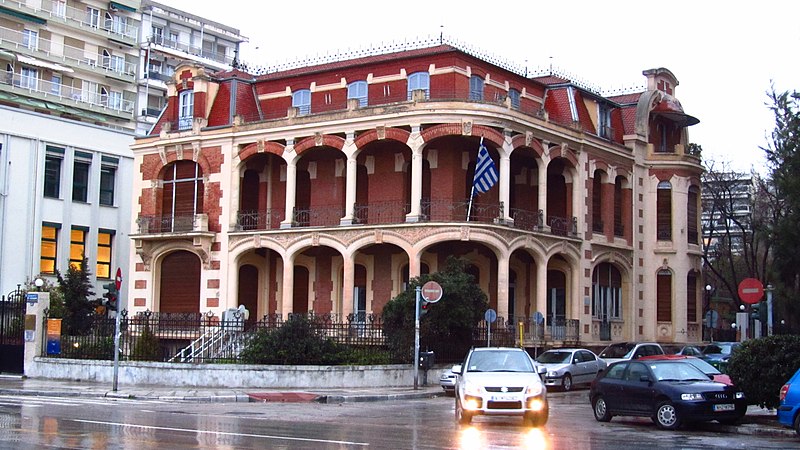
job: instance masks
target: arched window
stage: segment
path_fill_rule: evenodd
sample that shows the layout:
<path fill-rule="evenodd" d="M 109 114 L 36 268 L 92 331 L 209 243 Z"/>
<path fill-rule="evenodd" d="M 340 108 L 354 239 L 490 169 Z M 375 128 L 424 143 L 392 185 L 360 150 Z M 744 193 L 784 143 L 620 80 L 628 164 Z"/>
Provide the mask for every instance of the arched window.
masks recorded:
<path fill-rule="evenodd" d="M 194 101 L 193 90 L 185 90 L 179 93 L 179 106 L 178 129 L 182 130 L 191 128 L 193 119 L 193 108 L 194 110 L 193 101 Z"/>
<path fill-rule="evenodd" d="M 356 81 L 349 84 L 348 86 L 347 99 L 357 99 L 359 102 L 359 107 L 363 107 L 367 106 L 368 102 L 368 86 L 366 81 Z"/>
<path fill-rule="evenodd" d="M 474 75 L 470 77 L 470 86 L 469 99 L 476 101 L 482 101 L 484 98 L 484 79 L 478 76 Z"/>
<path fill-rule="evenodd" d="M 699 225 L 698 216 L 699 194 L 699 189 L 695 186 L 690 186 L 688 191 L 687 208 L 687 235 L 688 243 L 693 244 L 699 244 L 699 231 L 698 229 Z"/>
<path fill-rule="evenodd" d="M 311 101 L 311 97 L 310 90 L 306 89 L 302 90 L 299 90 L 293 93 L 292 98 L 292 107 L 298 108 L 298 115 L 306 115 L 310 113 Z"/>
<path fill-rule="evenodd" d="M 408 75 L 408 94 L 407 99 L 410 100 L 412 99 L 413 91 L 417 90 L 421 90 L 425 91 L 425 97 L 427 100 L 430 96 L 430 76 L 428 72 L 416 72 Z"/>
<path fill-rule="evenodd" d="M 203 199 L 204 191 L 202 171 L 194 161 L 181 160 L 174 163 L 165 170 L 163 182 L 162 199 L 162 232 L 193 231 L 195 216 L 203 212 Z"/>
<path fill-rule="evenodd" d="M 658 272 L 657 276 L 656 295 L 657 321 L 664 322 L 672 322 L 672 274 L 670 270 L 666 269 L 663 269 Z"/>
<path fill-rule="evenodd" d="M 671 207 L 671 184 L 667 181 L 661 181 L 657 187 L 656 211 L 657 233 L 657 240 L 662 241 L 668 241 L 672 240 L 671 234 L 672 228 Z"/>
<path fill-rule="evenodd" d="M 511 88 L 508 93 L 512 109 L 519 110 L 520 108 L 521 94 L 519 90 Z"/>

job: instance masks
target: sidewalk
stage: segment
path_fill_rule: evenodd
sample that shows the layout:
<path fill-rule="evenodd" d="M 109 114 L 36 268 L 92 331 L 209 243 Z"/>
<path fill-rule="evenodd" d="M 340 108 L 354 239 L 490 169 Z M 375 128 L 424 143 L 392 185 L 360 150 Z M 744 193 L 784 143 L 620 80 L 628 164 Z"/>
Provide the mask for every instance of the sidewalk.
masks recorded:
<path fill-rule="evenodd" d="M 0 375 L 0 395 L 16 395 L 100 398 L 115 398 L 174 401 L 219 402 L 306 402 L 329 403 L 388 401 L 392 400 L 429 398 L 444 395 L 439 384 L 429 384 L 416 390 L 411 387 L 393 387 L 338 389 L 296 389 L 245 388 L 229 389 L 159 386 L 133 386 L 119 385 L 115 392 L 110 383 L 99 383 L 88 381 L 29 379 L 20 376 Z M 778 424 L 775 411 L 751 405 L 741 423 L 734 425 L 726 425 L 710 422 L 699 426 L 705 429 L 719 432 L 799 439 L 793 429 Z M 547 394 L 553 397 L 571 397 L 569 403 L 585 401 L 588 406 L 588 390 L 568 393 L 556 392 Z"/>

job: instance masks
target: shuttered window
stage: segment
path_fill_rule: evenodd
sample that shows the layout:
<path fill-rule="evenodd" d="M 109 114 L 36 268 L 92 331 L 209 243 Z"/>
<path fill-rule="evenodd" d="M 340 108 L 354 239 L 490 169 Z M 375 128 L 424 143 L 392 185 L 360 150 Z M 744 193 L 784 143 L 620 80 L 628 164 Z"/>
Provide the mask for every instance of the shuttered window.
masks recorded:
<path fill-rule="evenodd" d="M 203 201 L 204 189 L 202 173 L 199 166 L 194 161 L 177 161 L 172 166 L 167 168 L 164 176 L 162 196 L 162 214 L 164 218 L 163 224 L 171 224 L 171 229 L 162 231 L 190 231 L 193 226 L 194 215 L 203 213 Z"/>
<path fill-rule="evenodd" d="M 687 276 L 687 299 L 686 297 L 687 305 L 687 322 L 692 323 L 697 323 L 697 278 L 695 272 L 690 272 Z"/>
<path fill-rule="evenodd" d="M 691 186 L 688 191 L 687 210 L 687 235 L 688 243 L 693 244 L 699 244 L 698 217 L 698 211 L 699 191 L 697 187 Z"/>
<path fill-rule="evenodd" d="M 656 299 L 657 305 L 657 321 L 664 322 L 671 322 L 672 318 L 671 297 L 672 299 L 672 273 L 668 270 L 660 270 L 657 275 Z"/>
<path fill-rule="evenodd" d="M 614 193 L 614 234 L 617 236 L 624 236 L 624 227 L 622 219 L 623 203 L 623 178 L 618 176 L 615 180 Z"/>
<path fill-rule="evenodd" d="M 165 256 L 161 265 L 160 294 L 159 309 L 160 313 L 198 313 L 200 309 L 200 288 L 201 278 L 200 261 L 197 255 L 187 251 L 176 251 Z"/>
<path fill-rule="evenodd" d="M 602 233 L 604 229 L 602 219 L 602 172 L 599 171 L 595 171 L 592 187 L 592 228 L 594 232 Z"/>
<path fill-rule="evenodd" d="M 672 240 L 671 233 L 672 229 L 671 198 L 672 192 L 670 183 L 666 181 L 663 181 L 658 184 L 656 204 L 657 239 L 661 241 L 668 241 Z"/>

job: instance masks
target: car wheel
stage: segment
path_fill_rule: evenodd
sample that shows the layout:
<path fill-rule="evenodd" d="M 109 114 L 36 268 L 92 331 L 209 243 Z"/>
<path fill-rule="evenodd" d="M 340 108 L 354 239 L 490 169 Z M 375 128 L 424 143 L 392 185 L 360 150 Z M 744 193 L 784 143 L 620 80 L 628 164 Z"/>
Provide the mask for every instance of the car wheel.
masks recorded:
<path fill-rule="evenodd" d="M 468 412 L 464 410 L 459 399 L 456 399 L 455 411 L 455 415 L 456 421 L 460 424 L 466 425 L 471 423 L 472 415 Z"/>
<path fill-rule="evenodd" d="M 658 405 L 656 412 L 656 423 L 661 429 L 672 430 L 676 429 L 681 425 L 681 420 L 674 405 L 668 401 L 664 401 Z"/>
<path fill-rule="evenodd" d="M 800 414 L 798 414 L 795 418 L 794 420 L 793 427 L 797 434 L 800 435 Z"/>
<path fill-rule="evenodd" d="M 597 421 L 603 422 L 607 422 L 611 420 L 612 416 L 608 410 L 605 400 L 602 396 L 597 396 L 594 400 L 593 407 L 594 415 Z"/>
<path fill-rule="evenodd" d="M 573 387 L 571 375 L 568 373 L 564 375 L 562 382 L 562 387 L 564 391 L 570 391 Z"/>

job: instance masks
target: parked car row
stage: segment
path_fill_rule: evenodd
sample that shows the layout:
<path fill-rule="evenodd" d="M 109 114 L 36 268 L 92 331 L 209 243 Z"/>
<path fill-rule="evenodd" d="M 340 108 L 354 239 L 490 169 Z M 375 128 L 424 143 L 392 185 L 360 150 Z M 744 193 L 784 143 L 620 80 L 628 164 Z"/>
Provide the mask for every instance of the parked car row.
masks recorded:
<path fill-rule="evenodd" d="M 704 359 L 711 355 L 719 361 L 727 361 L 739 343 L 715 343 L 702 349 L 696 346 L 662 346 L 658 343 L 625 342 L 611 344 L 599 354 L 583 348 L 564 348 L 547 350 L 534 359 L 522 348 L 472 348 L 463 362 L 440 374 L 440 384 L 446 393 L 455 396 L 455 419 L 462 424 L 468 424 L 477 415 L 509 415 L 522 417 L 525 423 L 535 427 L 544 425 L 549 417 L 548 387 L 568 391 L 579 385 L 588 385 L 590 402 L 597 421 L 609 421 L 615 416 L 647 416 L 662 429 L 675 429 L 687 422 L 715 420 L 727 424 L 735 423 L 745 415 L 748 404 L 743 392 L 734 387 L 730 377 Z M 790 394 L 787 383 L 787 398 L 797 398 L 798 405 L 785 413 L 800 434 L 800 375 L 795 376 L 796 394 Z"/>

